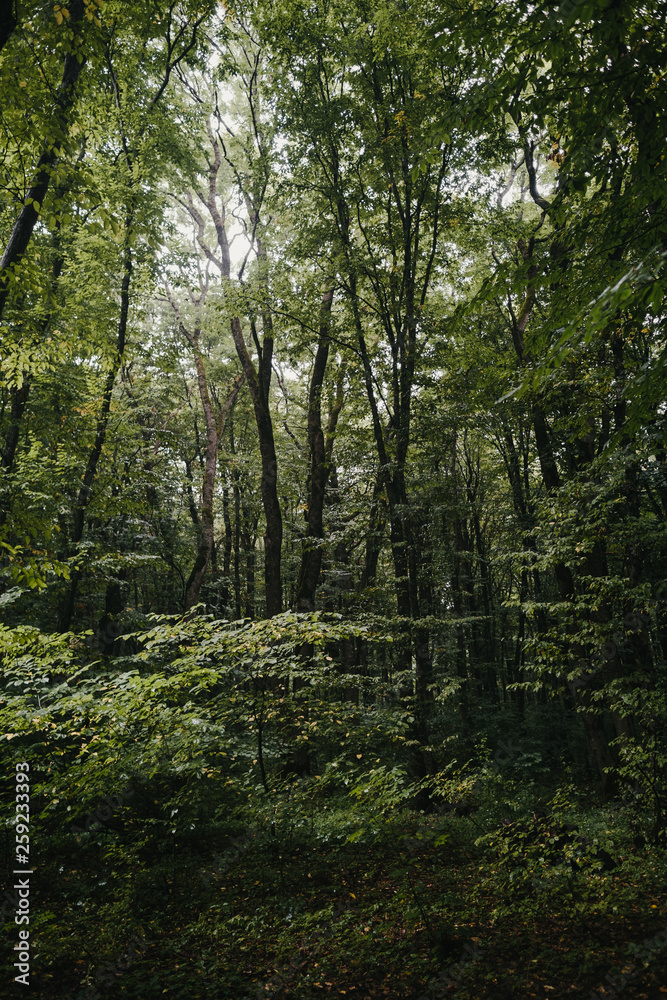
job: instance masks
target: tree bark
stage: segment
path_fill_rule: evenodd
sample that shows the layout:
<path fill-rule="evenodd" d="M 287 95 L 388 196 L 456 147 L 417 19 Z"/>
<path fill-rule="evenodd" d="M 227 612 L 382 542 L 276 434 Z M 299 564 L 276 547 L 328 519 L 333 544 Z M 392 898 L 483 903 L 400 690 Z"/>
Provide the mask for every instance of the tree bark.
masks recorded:
<path fill-rule="evenodd" d="M 321 396 L 330 347 L 329 326 L 333 295 L 333 289 L 329 288 L 323 292 L 320 308 L 319 339 L 310 381 L 307 424 L 310 459 L 307 533 L 303 545 L 296 599 L 297 611 L 313 611 L 315 607 L 315 594 L 319 578 L 322 560 L 322 542 L 324 537 L 323 516 L 325 495 L 330 465 L 321 418 Z"/>
<path fill-rule="evenodd" d="M 366 541 L 364 563 L 360 583 L 360 590 L 364 590 L 372 584 L 375 579 L 377 571 L 377 566 L 382 546 L 386 525 L 385 507 L 383 495 L 383 486 L 382 477 L 378 475 L 374 485 L 369 517 L 369 523 L 366 533 Z"/>
<path fill-rule="evenodd" d="M 0 12 L 0 51 L 2 50 L 12 34 L 18 23 L 16 12 L 16 0 L 9 0 L 9 4 Z"/>
<path fill-rule="evenodd" d="M 265 564 L 264 568 L 266 611 L 268 617 L 272 617 L 282 612 L 281 554 L 283 529 L 281 511 L 277 488 L 277 460 L 272 422 L 267 391 L 269 379 L 261 365 L 258 373 L 248 351 L 243 336 L 240 318 L 235 315 L 230 322 L 235 345 L 248 386 L 253 404 L 258 435 L 262 468 L 261 493 L 266 524 L 264 539 Z"/>
<path fill-rule="evenodd" d="M 28 401 L 31 384 L 31 376 L 25 373 L 22 385 L 13 389 L 11 395 L 10 425 L 8 430 L 2 455 L 2 468 L 7 472 L 11 471 L 19 439 L 21 421 Z"/>
<path fill-rule="evenodd" d="M 223 434 L 227 416 L 237 397 L 243 381 L 242 377 L 238 376 L 234 386 L 216 418 L 210 398 L 204 364 L 199 345 L 201 331 L 197 327 L 191 333 L 179 322 L 179 329 L 192 346 L 197 374 L 199 392 L 203 408 L 206 430 L 206 440 L 200 521 L 201 526 L 198 547 L 195 561 L 186 585 L 185 602 L 185 611 L 189 610 L 198 603 L 201 588 L 211 556 L 214 542 L 214 495 L 216 475 L 218 445 Z"/>
<path fill-rule="evenodd" d="M 43 151 L 37 163 L 33 181 L 28 191 L 22 208 L 14 225 L 0 263 L 0 317 L 2 317 L 8 299 L 11 276 L 23 258 L 30 242 L 43 203 L 49 188 L 53 169 L 60 156 L 61 145 L 67 135 L 69 126 L 69 113 L 75 101 L 77 83 L 84 65 L 83 53 L 79 50 L 66 52 L 62 78 L 57 92 L 54 112 L 55 124 L 53 136 L 46 138 Z M 83 0 L 71 0 L 69 6 L 71 27 L 75 32 L 73 46 L 80 40 L 80 29 L 84 14 Z"/>
<path fill-rule="evenodd" d="M 84 531 L 85 513 L 92 496 L 92 488 L 107 433 L 109 416 L 115 383 L 123 360 L 125 349 L 130 297 L 130 287 L 133 269 L 133 259 L 131 245 L 131 229 L 134 215 L 130 212 L 126 218 L 125 231 L 125 243 L 123 259 L 123 277 L 121 283 L 120 310 L 114 354 L 107 377 L 103 394 L 101 411 L 98 419 L 95 440 L 86 467 L 75 505 L 73 519 L 72 546 L 76 547 L 82 540 Z M 71 573 L 69 590 L 61 611 L 61 631 L 68 631 L 71 624 L 78 585 L 83 572 L 78 568 Z"/>
<path fill-rule="evenodd" d="M 225 532 L 223 552 L 223 588 L 221 592 L 221 603 L 226 610 L 230 604 L 230 590 L 233 534 L 232 529 L 230 511 L 229 491 L 228 487 L 224 487 L 222 493 L 222 509 Z"/>

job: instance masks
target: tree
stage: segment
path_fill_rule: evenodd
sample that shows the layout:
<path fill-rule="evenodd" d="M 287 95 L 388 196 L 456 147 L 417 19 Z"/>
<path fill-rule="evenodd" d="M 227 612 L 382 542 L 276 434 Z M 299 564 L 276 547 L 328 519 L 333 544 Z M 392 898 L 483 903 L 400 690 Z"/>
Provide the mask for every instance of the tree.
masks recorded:
<path fill-rule="evenodd" d="M 226 38 L 225 59 L 209 100 L 206 89 L 210 84 L 185 81 L 190 96 L 209 113 L 206 125 L 206 165 L 196 182 L 196 203 L 191 192 L 183 203 L 197 230 L 198 245 L 207 261 L 216 268 L 230 304 L 229 319 L 233 341 L 253 404 L 262 464 L 261 490 L 266 526 L 264 538 L 264 568 L 266 609 L 269 616 L 280 613 L 282 606 L 281 554 L 283 526 L 277 488 L 278 468 L 270 403 L 270 395 L 274 342 L 273 321 L 267 277 L 267 257 L 264 216 L 271 169 L 271 130 L 262 111 L 264 59 L 242 19 L 235 24 L 232 39 Z M 232 279 L 228 212 L 222 174 L 223 158 L 232 175 L 245 213 L 243 223 L 248 245 L 236 278 L 240 285 L 251 254 L 256 258 L 256 274 L 251 286 L 258 299 L 250 305 L 249 325 L 256 354 L 256 361 L 245 342 L 241 317 L 237 311 Z M 232 110 L 246 121 L 250 129 L 237 138 L 225 119 L 224 109 L 218 90 L 230 68 L 230 63 L 239 73 L 240 88 Z M 209 242 L 205 229 L 205 222 L 199 202 L 214 229 L 214 242 Z M 260 344 L 255 308 L 261 314 L 262 340 Z"/>

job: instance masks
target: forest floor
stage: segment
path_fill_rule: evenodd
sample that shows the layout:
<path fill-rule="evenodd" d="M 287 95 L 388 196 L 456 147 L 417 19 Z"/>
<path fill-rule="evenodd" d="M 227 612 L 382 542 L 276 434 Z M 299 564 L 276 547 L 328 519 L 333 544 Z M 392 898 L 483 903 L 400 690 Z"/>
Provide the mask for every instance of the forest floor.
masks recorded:
<path fill-rule="evenodd" d="M 90 838 L 60 862 L 58 879 L 44 887 L 37 904 L 44 916 L 42 954 L 35 959 L 42 1000 L 135 998 L 139 1000 L 247 1000 L 325 997 L 493 1000 L 600 996 L 648 1000 L 667 997 L 667 863 L 664 850 L 618 847 L 612 872 L 588 861 L 575 870 L 534 853 L 527 863 L 515 865 L 499 854 L 493 837 L 478 843 L 479 829 L 472 819 L 453 816 L 438 820 L 410 813 L 375 839 L 329 840 L 307 831 L 283 839 L 243 833 L 205 855 L 176 844 L 170 857 L 138 850 L 134 874 L 112 836 Z"/>

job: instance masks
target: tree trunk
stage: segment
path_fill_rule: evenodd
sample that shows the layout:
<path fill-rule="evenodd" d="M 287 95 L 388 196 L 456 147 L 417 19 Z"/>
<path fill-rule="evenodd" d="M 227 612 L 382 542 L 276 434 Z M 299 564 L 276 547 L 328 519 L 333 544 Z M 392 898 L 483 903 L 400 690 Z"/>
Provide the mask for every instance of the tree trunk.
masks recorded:
<path fill-rule="evenodd" d="M 225 532 L 223 552 L 223 578 L 224 582 L 221 594 L 221 602 L 226 610 L 230 604 L 230 590 L 233 538 L 230 511 L 229 490 L 226 486 L 222 492 L 223 501 L 222 505 L 223 519 L 225 527 Z"/>
<path fill-rule="evenodd" d="M 364 590 L 372 584 L 376 577 L 378 561 L 382 547 L 386 524 L 385 508 L 383 496 L 383 485 L 382 478 L 379 474 L 374 485 L 369 517 L 369 524 L 366 533 L 366 540 L 364 564 L 360 582 L 360 589 Z"/>
<path fill-rule="evenodd" d="M 270 375 L 261 368 L 259 375 L 251 358 L 243 338 L 240 318 L 235 316 L 231 321 L 233 339 L 248 385 L 253 404 L 258 435 L 262 468 L 261 493 L 266 523 L 264 539 L 265 566 L 264 570 L 266 611 L 268 617 L 272 617 L 282 612 L 281 552 L 282 546 L 282 516 L 277 487 L 277 460 L 272 421 L 267 393 Z"/>
<path fill-rule="evenodd" d="M 8 0 L 7 4 L 0 12 L 0 51 L 2 50 L 12 34 L 18 23 L 16 13 L 16 0 Z"/>
<path fill-rule="evenodd" d="M 54 167 L 59 158 L 61 145 L 67 136 L 69 125 L 69 113 L 74 103 L 76 86 L 84 64 L 83 53 L 78 45 L 84 14 L 84 0 L 72 0 L 69 4 L 70 15 L 69 24 L 74 33 L 73 49 L 77 45 L 77 51 L 69 51 L 65 57 L 62 79 L 56 95 L 53 136 L 45 140 L 45 147 L 37 163 L 34 178 L 12 230 L 0 264 L 0 318 L 4 312 L 8 297 L 11 271 L 15 273 L 28 247 L 44 201 L 48 191 Z"/>
<path fill-rule="evenodd" d="M 310 460 L 307 533 L 304 539 L 296 599 L 297 611 L 313 611 L 315 607 L 315 594 L 319 579 L 322 560 L 322 542 L 324 537 L 323 516 L 325 495 L 330 465 L 321 418 L 321 396 L 329 353 L 329 324 L 334 290 L 328 288 L 323 293 L 320 308 L 319 339 L 310 382 L 307 424 Z"/>
<path fill-rule="evenodd" d="M 239 480 L 239 471 L 236 467 L 233 471 L 234 522 L 233 549 L 233 570 L 235 605 L 235 616 L 237 620 L 241 618 L 241 589 L 240 566 L 241 519 L 241 506 Z"/>
<path fill-rule="evenodd" d="M 123 269 L 120 298 L 121 302 L 115 349 L 110 369 L 107 376 L 100 415 L 98 419 L 95 441 L 88 460 L 75 505 L 71 542 L 74 549 L 82 540 L 84 531 L 85 513 L 92 496 L 92 488 L 100 458 L 106 438 L 110 411 L 114 387 L 123 359 L 125 349 L 130 297 L 130 287 L 133 268 L 133 261 L 130 236 L 133 217 L 131 212 L 126 218 Z M 69 590 L 61 611 L 61 631 L 68 631 L 71 625 L 77 590 L 83 572 L 78 568 L 71 573 Z"/>
<path fill-rule="evenodd" d="M 194 564 L 186 585 L 185 604 L 186 612 L 198 603 L 201 588 L 211 556 L 214 540 L 214 495 L 216 475 L 218 445 L 223 433 L 227 416 L 236 399 L 242 384 L 242 378 L 238 376 L 232 390 L 216 418 L 210 398 L 204 364 L 199 345 L 200 331 L 197 327 L 191 333 L 179 322 L 181 332 L 191 344 L 193 350 L 201 402 L 203 407 L 206 430 L 206 442 L 200 514 L 201 527 L 198 548 Z"/>
<path fill-rule="evenodd" d="M 10 426 L 8 430 L 2 455 L 2 468 L 7 472 L 11 471 L 19 439 L 21 421 L 27 404 L 31 385 L 31 376 L 25 373 L 22 385 L 11 390 Z"/>
<path fill-rule="evenodd" d="M 242 534 L 243 545 L 245 554 L 246 568 L 246 584 L 244 614 L 246 618 L 254 619 L 255 615 L 255 566 L 256 562 L 255 539 L 249 530 L 245 530 Z"/>

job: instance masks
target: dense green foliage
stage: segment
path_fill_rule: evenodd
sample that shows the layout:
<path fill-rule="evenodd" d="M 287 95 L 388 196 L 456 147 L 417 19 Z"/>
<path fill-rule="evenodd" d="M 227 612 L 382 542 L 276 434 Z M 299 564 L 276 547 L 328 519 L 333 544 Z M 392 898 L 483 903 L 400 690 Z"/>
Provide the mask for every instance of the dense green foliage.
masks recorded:
<path fill-rule="evenodd" d="M 663 1 L 571 0 L 537 3 L 406 0 L 243 0 L 223 6 L 211 0 L 77 0 L 21 5 L 0 16 L 2 155 L 0 159 L 0 706 L 6 867 L 2 915 L 7 957 L 18 940 L 12 864 L 25 826 L 31 846 L 30 983 L 43 997 L 245 998 L 329 995 L 459 997 L 583 996 L 590 989 L 653 997 L 666 972 L 664 889 L 667 820 L 667 460 L 665 298 L 667 286 L 667 6 Z M 16 819 L 15 780 L 30 791 L 29 824 Z"/>

